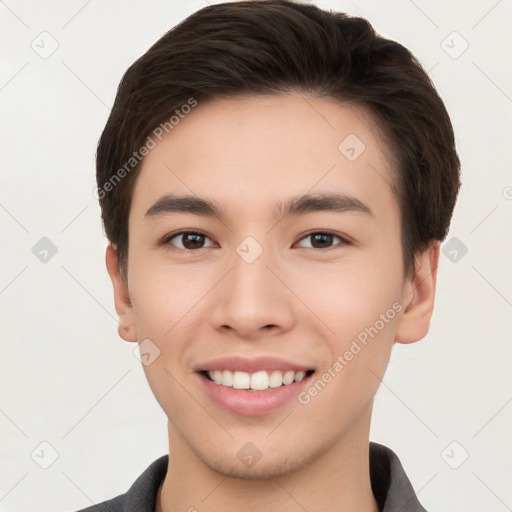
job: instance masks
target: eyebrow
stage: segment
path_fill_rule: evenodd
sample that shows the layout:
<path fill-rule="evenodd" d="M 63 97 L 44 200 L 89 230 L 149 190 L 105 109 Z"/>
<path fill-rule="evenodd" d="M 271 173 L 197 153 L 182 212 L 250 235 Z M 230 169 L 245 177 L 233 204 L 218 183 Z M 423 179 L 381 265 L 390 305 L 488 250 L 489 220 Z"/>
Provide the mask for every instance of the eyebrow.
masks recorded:
<path fill-rule="evenodd" d="M 314 212 L 358 212 L 373 216 L 371 209 L 357 198 L 343 194 L 333 193 L 318 193 L 320 194 L 295 196 L 275 205 L 273 212 L 274 216 L 278 218 L 289 216 L 303 215 Z M 216 217 L 221 221 L 225 220 L 225 214 L 219 202 L 209 200 L 195 196 L 167 194 L 158 199 L 146 212 L 145 217 L 150 218 L 176 213 L 188 213 L 201 216 Z"/>

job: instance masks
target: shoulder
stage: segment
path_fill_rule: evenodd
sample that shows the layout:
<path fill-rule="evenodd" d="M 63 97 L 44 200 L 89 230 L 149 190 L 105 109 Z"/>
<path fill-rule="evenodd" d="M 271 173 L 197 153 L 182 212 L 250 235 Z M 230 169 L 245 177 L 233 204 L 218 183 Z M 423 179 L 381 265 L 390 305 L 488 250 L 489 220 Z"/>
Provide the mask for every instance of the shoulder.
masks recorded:
<path fill-rule="evenodd" d="M 393 512 L 403 510 L 410 512 L 426 512 L 417 497 L 414 490 L 396 453 L 386 446 L 371 441 L 370 446 L 370 475 L 372 490 L 381 512 Z"/>
<path fill-rule="evenodd" d="M 150 464 L 131 486 L 128 491 L 114 498 L 77 511 L 75 512 L 126 512 L 130 511 L 145 512 L 154 512 L 158 490 L 166 475 L 168 463 L 168 455 L 164 455 Z"/>

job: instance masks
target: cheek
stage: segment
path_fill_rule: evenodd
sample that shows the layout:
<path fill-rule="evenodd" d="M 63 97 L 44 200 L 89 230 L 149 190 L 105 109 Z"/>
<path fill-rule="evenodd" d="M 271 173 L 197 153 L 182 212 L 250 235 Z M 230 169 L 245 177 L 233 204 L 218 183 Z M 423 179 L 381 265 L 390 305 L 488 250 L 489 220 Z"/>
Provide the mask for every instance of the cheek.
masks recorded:
<path fill-rule="evenodd" d="M 320 399 L 327 408 L 329 403 L 339 405 L 338 411 L 360 411 L 371 402 L 385 373 L 394 341 L 395 329 L 404 305 L 400 304 L 402 281 L 401 266 L 389 264 L 393 260 L 387 259 L 387 265 L 377 259 L 352 266 L 336 278 L 332 275 L 323 300 L 317 307 L 329 312 L 329 317 L 326 321 L 336 334 L 330 336 L 330 361 L 319 378 L 328 381 L 329 391 Z M 322 382 L 316 386 L 322 388 Z"/>
<path fill-rule="evenodd" d="M 305 262 L 287 275 L 286 282 L 309 311 L 308 316 L 315 314 L 318 322 L 329 328 L 330 336 L 334 336 L 341 346 L 367 327 L 371 326 L 390 310 L 385 320 L 389 320 L 382 329 L 386 334 L 393 330 L 397 306 L 393 306 L 401 296 L 403 284 L 401 262 L 394 259 L 391 254 L 387 258 L 377 257 L 369 252 L 357 254 L 336 262 Z"/>
<path fill-rule="evenodd" d="M 325 365 L 318 370 L 311 384 L 299 398 L 302 404 L 311 404 L 311 410 L 318 414 L 318 428 L 323 429 L 326 422 L 334 422 L 340 424 L 351 424 L 372 402 L 376 392 L 385 374 L 394 340 L 395 327 L 402 307 L 399 302 L 375 301 L 370 305 L 365 296 L 353 297 L 351 301 L 347 301 L 344 310 L 340 310 L 335 328 L 336 334 L 331 336 L 328 341 L 330 354 L 325 360 Z"/>
<path fill-rule="evenodd" d="M 205 272 L 198 272 L 193 265 L 174 266 L 158 264 L 147 255 L 137 262 L 137 273 L 131 285 L 138 340 L 150 340 L 149 345 L 158 356 L 150 365 L 143 365 L 149 383 L 158 401 L 166 411 L 174 410 L 181 402 L 175 398 L 180 396 L 183 391 L 179 384 L 188 377 L 184 362 L 188 360 L 186 356 L 201 332 L 201 323 L 211 316 L 205 313 L 204 308 L 208 301 L 208 292 L 213 287 Z M 212 272 L 212 279 L 219 274 Z M 187 397 L 183 396 L 184 403 L 187 403 Z M 174 397 L 171 404 L 170 397 Z"/>
<path fill-rule="evenodd" d="M 157 258 L 153 258 L 151 254 L 141 255 L 134 251 L 132 268 L 137 269 L 133 279 L 130 283 L 130 291 L 133 301 L 139 337 L 154 337 L 158 339 L 166 339 L 171 336 L 173 332 L 180 329 L 192 312 L 193 308 L 201 299 L 207 287 L 204 277 L 193 271 L 192 265 L 183 265 L 179 267 L 163 263 Z"/>

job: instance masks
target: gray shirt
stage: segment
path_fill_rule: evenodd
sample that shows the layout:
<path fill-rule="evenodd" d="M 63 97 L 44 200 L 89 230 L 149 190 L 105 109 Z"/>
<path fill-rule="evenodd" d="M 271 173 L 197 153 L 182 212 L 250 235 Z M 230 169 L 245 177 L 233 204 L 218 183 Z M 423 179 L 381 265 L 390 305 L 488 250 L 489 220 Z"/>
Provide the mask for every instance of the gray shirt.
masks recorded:
<path fill-rule="evenodd" d="M 426 512 L 418 500 L 411 484 L 396 454 L 390 449 L 378 443 L 370 442 L 370 475 L 372 490 L 379 507 L 379 512 Z M 168 462 L 168 455 L 164 455 L 155 461 L 140 475 L 127 492 L 111 499 L 77 512 L 154 512 L 158 490 L 166 475 Z"/>

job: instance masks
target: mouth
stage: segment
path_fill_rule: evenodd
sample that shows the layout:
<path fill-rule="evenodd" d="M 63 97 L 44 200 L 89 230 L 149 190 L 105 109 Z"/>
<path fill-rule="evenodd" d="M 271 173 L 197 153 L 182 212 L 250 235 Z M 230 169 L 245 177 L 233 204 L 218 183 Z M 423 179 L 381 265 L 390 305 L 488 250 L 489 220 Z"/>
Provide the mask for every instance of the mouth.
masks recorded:
<path fill-rule="evenodd" d="M 194 369 L 199 379 L 200 387 L 211 402 L 225 411 L 244 416 L 263 416 L 291 405 L 303 389 L 310 384 L 315 370 L 302 365 L 298 365 L 279 359 L 262 357 L 251 360 L 234 357 L 208 362 Z"/>
<path fill-rule="evenodd" d="M 284 387 L 289 386 L 294 383 L 300 382 L 309 377 L 316 371 L 311 369 L 305 371 L 283 370 L 276 370 L 272 371 L 262 370 L 250 373 L 239 370 L 232 371 L 227 370 L 204 370 L 198 371 L 202 376 L 219 386 L 230 388 L 235 390 L 255 392 Z"/>

